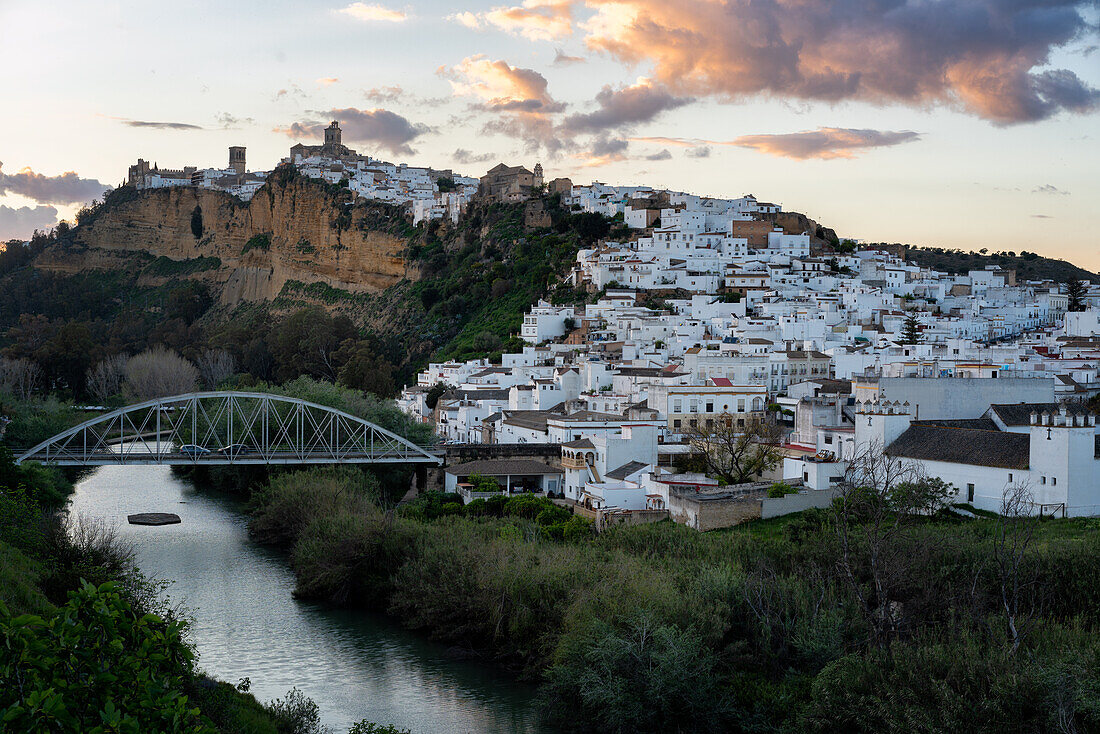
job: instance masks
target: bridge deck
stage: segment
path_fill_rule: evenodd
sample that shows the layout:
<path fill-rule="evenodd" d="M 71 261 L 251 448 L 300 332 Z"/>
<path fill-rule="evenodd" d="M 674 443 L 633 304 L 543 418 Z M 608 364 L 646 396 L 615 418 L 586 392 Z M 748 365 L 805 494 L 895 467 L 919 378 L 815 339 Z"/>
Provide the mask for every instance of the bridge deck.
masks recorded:
<path fill-rule="evenodd" d="M 149 453 L 112 453 L 98 454 L 86 457 L 74 457 L 54 456 L 39 458 L 45 463 L 61 466 L 176 465 L 198 465 L 209 466 L 232 465 L 281 465 L 349 463 L 440 463 L 438 458 L 431 458 L 420 455 L 355 453 L 336 456 L 330 454 L 300 455 L 290 452 L 265 455 L 254 455 L 231 458 L 227 456 L 215 455 L 195 457 L 178 453 L 153 454 Z"/>

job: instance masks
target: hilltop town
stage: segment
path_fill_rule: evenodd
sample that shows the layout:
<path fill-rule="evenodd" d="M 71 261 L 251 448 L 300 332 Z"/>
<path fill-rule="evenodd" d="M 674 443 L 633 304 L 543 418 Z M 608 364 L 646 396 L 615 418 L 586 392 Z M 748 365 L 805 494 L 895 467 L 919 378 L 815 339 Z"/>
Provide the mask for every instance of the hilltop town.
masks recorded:
<path fill-rule="evenodd" d="M 444 486 L 470 501 L 487 496 L 475 485 L 488 476 L 507 491 L 534 491 L 566 501 L 604 523 L 671 518 L 702 530 L 828 504 L 853 459 L 870 447 L 917 463 L 952 486 L 953 500 L 979 510 L 999 510 L 1008 486 L 1027 485 L 1033 513 L 1088 515 L 1100 513 L 1100 443 L 1089 404 L 1100 394 L 1100 287 L 1087 281 L 1025 280 L 1011 267 L 992 265 L 953 275 L 908 262 L 904 246 L 875 246 L 838 238 L 831 230 L 751 195 L 728 200 L 642 186 L 578 185 L 563 177 L 544 182 L 543 167 L 497 165 L 480 178 L 377 160 L 344 146 L 338 121 L 331 122 L 320 145 L 295 144 L 279 165 L 348 189 L 357 198 L 404 206 L 413 223 L 443 219 L 456 224 L 472 201 L 522 204 L 527 229 L 550 226 L 545 197 L 570 212 L 597 214 L 619 223 L 616 236 L 579 251 L 563 283 L 579 295 L 569 303 L 540 301 L 526 313 L 518 336 L 528 345 L 488 358 L 433 363 L 400 393 L 399 406 L 452 444 L 512 446 L 516 456 L 449 467 Z M 219 188 L 247 201 L 270 175 L 245 171 L 244 148 L 234 147 L 227 169 L 163 171 L 139 160 L 127 179 L 136 188 L 187 186 Z M 733 476 L 692 458 L 714 452 L 723 432 L 749 437 L 769 458 L 755 471 Z"/>

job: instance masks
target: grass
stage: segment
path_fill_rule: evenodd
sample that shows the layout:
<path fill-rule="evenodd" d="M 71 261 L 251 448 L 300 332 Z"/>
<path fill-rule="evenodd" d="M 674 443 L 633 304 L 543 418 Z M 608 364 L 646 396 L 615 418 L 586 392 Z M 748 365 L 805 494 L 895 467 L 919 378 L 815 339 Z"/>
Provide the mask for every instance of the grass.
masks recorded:
<path fill-rule="evenodd" d="M 54 609 L 37 585 L 42 575 L 41 565 L 12 546 L 0 541 L 0 600 L 13 615 L 28 614 L 47 615 Z"/>

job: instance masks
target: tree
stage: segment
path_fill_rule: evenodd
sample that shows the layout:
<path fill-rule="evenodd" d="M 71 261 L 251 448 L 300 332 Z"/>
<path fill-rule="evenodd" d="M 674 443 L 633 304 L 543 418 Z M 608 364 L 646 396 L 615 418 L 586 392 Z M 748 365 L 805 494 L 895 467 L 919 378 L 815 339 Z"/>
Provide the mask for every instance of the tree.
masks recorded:
<path fill-rule="evenodd" d="M 337 376 L 339 383 L 348 387 L 372 393 L 380 397 L 392 397 L 396 391 L 393 365 L 383 357 L 379 355 L 368 341 L 359 341 L 350 338 L 343 343 L 334 355 L 336 362 L 341 364 Z"/>
<path fill-rule="evenodd" d="M 197 365 L 204 387 L 208 390 L 216 389 L 221 382 L 235 374 L 236 361 L 231 353 L 223 349 L 206 349 L 200 357 Z"/>
<path fill-rule="evenodd" d="M 1069 280 L 1066 287 L 1068 299 L 1068 311 L 1073 312 L 1081 312 L 1086 310 L 1086 305 L 1087 287 L 1079 280 L 1075 278 Z"/>
<path fill-rule="evenodd" d="M 26 358 L 14 359 L 0 358 L 0 393 L 6 393 L 22 400 L 28 400 L 33 392 L 41 386 L 42 371 L 37 364 Z"/>
<path fill-rule="evenodd" d="M 779 448 L 782 437 L 782 429 L 773 422 L 765 419 L 748 419 L 744 427 L 735 426 L 731 417 L 724 413 L 710 426 L 698 426 L 686 428 L 684 434 L 692 449 L 694 457 L 700 461 L 708 474 L 715 476 L 730 484 L 743 484 L 774 468 L 782 458 Z"/>
<path fill-rule="evenodd" d="M 124 380 L 128 356 L 120 353 L 103 360 L 88 370 L 86 377 L 86 391 L 102 404 L 106 403 L 108 399 L 120 392 Z"/>
<path fill-rule="evenodd" d="M 902 626 L 901 609 L 895 598 L 914 561 L 909 544 L 904 541 L 903 531 L 915 517 L 932 514 L 942 507 L 955 489 L 941 480 L 927 478 L 916 462 L 885 453 L 881 445 L 873 443 L 864 447 L 852 457 L 838 485 L 832 511 L 839 552 L 837 563 L 842 581 L 849 587 L 867 624 L 872 644 L 884 647 Z"/>
<path fill-rule="evenodd" d="M 190 392 L 194 389 L 198 379 L 198 371 L 194 365 L 173 351 L 158 346 L 135 356 L 129 360 L 126 366 L 126 391 L 136 400 L 147 400 Z"/>
<path fill-rule="evenodd" d="M 434 411 L 439 400 L 448 390 L 453 389 L 453 386 L 441 381 L 434 384 L 428 391 L 425 396 L 425 404 L 428 409 Z"/>
<path fill-rule="evenodd" d="M 1027 629 L 1027 621 L 1024 616 L 1022 606 L 1026 590 L 1038 580 L 1034 569 L 1027 564 L 1027 552 L 1032 540 L 1036 520 L 1030 516 L 1034 503 L 1030 486 L 1025 482 L 1007 486 L 1003 494 L 1001 510 L 993 536 L 995 569 L 998 577 L 1002 609 L 1004 613 L 1011 653 L 1016 652 Z"/>
<path fill-rule="evenodd" d="M 906 315 L 903 325 L 900 343 L 904 345 L 915 345 L 921 343 L 923 337 L 921 330 L 918 314 L 915 310 L 909 310 Z"/>
<path fill-rule="evenodd" d="M 335 357 L 335 353 L 346 340 L 356 337 L 356 330 L 350 319 L 343 315 L 334 317 L 318 306 L 297 311 L 273 328 L 270 341 L 276 365 L 275 378 L 280 381 L 291 380 L 303 375 L 307 375 L 333 382 L 337 380 L 340 365 Z"/>
<path fill-rule="evenodd" d="M 41 366 L 50 386 L 69 388 L 75 395 L 83 391 L 83 380 L 89 367 L 95 359 L 100 348 L 93 338 L 88 322 L 72 321 L 61 325 L 56 332 L 34 355 L 35 361 Z"/>

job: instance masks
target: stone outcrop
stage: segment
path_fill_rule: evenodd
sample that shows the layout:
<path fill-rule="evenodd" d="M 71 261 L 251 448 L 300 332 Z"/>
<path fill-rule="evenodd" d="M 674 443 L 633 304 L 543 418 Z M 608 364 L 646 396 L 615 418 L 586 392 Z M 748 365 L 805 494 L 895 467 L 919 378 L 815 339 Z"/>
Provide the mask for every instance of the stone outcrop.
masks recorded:
<path fill-rule="evenodd" d="M 781 227 L 788 234 L 801 234 L 805 232 L 810 233 L 812 245 L 818 246 L 832 243 L 838 239 L 834 230 L 825 227 L 803 214 L 796 212 L 781 212 L 776 214 L 768 214 L 762 215 L 763 219 L 772 221 L 775 225 Z"/>
<path fill-rule="evenodd" d="M 417 278 L 404 259 L 405 239 L 374 227 L 379 215 L 373 203 L 352 203 L 351 193 L 297 175 L 275 173 L 247 204 L 221 191 L 188 187 L 145 190 L 102 212 L 75 231 L 75 243 L 89 249 L 83 265 L 87 266 L 93 252 L 107 262 L 111 253 L 143 252 L 176 260 L 217 256 L 223 268 L 209 274 L 208 279 L 222 286 L 222 304 L 273 299 L 287 281 L 318 282 L 355 293 L 377 293 L 406 278 Z M 48 257 L 41 265 L 50 268 Z"/>

